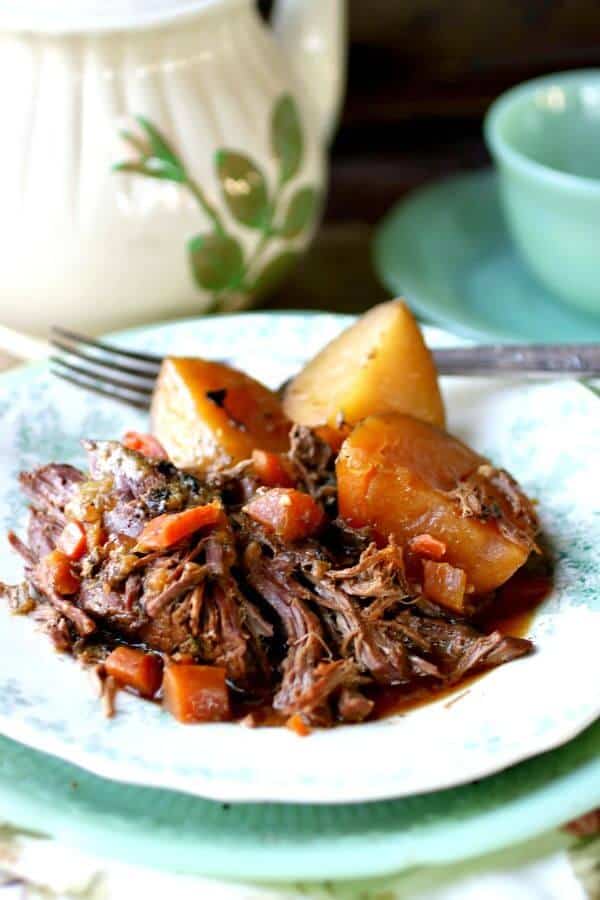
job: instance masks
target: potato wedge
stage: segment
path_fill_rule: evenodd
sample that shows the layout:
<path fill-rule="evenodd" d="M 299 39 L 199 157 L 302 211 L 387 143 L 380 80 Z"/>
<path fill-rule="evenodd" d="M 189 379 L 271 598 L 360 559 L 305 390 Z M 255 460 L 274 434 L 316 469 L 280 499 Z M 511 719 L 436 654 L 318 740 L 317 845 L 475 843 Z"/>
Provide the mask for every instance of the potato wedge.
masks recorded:
<path fill-rule="evenodd" d="M 402 301 L 396 300 L 376 306 L 329 344 L 294 378 L 285 391 L 283 405 L 287 416 L 295 422 L 312 426 L 325 425 L 336 427 L 341 416 L 346 423 L 355 424 L 367 416 L 394 411 L 409 413 L 422 420 L 441 426 L 445 423 L 444 409 L 433 359 L 423 340 L 419 327 L 408 308 Z"/>
<path fill-rule="evenodd" d="M 371 525 L 383 540 L 392 534 L 402 544 L 419 534 L 426 533 L 446 545 L 444 561 L 466 572 L 468 585 L 477 595 L 489 592 L 505 582 L 526 560 L 534 544 L 536 520 L 530 503 L 507 473 L 493 468 L 483 457 L 440 429 L 403 414 L 388 414 L 368 418 L 354 429 L 342 446 L 337 462 L 339 508 L 341 516 L 354 526 Z"/>
<path fill-rule="evenodd" d="M 255 448 L 274 452 L 284 452 L 288 449 L 290 424 L 276 395 L 262 384 L 247 375 L 221 363 L 194 358 L 169 357 L 163 361 L 152 403 L 152 424 L 154 433 L 176 465 L 186 468 L 205 468 L 216 463 L 225 464 L 249 458 Z"/>

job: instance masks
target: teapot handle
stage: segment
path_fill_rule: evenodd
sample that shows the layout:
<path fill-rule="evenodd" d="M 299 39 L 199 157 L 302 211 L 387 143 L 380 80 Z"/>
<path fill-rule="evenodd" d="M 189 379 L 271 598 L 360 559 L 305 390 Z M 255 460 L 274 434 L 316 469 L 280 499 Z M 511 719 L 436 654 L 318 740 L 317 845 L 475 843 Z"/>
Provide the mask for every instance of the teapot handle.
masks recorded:
<path fill-rule="evenodd" d="M 273 28 L 279 41 L 304 87 L 315 111 L 322 135 L 327 142 L 331 139 L 337 121 L 344 88 L 346 61 L 346 0 L 277 0 L 273 14 Z"/>

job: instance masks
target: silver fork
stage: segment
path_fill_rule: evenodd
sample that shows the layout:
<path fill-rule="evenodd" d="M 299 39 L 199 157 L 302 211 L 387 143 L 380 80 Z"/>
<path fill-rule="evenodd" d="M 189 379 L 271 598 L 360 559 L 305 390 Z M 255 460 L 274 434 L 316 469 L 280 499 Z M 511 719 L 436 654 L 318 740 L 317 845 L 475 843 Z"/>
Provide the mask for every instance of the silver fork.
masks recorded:
<path fill-rule="evenodd" d="M 162 360 L 158 355 L 130 350 L 55 326 L 51 331 L 50 344 L 62 354 L 50 357 L 51 371 L 57 376 L 75 385 L 141 409 L 149 408 L 152 393 Z M 600 376 L 600 343 L 573 345 L 489 345 L 450 348 L 434 348 L 432 351 L 439 373 L 443 375 L 502 375 L 517 373 L 540 376 L 552 376 L 567 375 L 578 378 Z"/>

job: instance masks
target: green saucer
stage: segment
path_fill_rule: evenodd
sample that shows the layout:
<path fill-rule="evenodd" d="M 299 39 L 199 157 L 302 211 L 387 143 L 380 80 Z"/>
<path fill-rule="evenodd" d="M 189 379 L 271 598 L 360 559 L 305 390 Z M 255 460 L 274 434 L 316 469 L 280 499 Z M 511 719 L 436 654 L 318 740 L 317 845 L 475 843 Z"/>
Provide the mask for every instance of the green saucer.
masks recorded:
<path fill-rule="evenodd" d="M 67 844 L 101 856 L 180 872 L 240 880 L 280 881 L 358 879 L 389 874 L 412 866 L 447 863 L 470 858 L 533 838 L 600 804 L 600 721 L 568 744 L 495 775 L 459 788 L 393 801 L 340 806 L 263 804 L 222 804 L 164 790 L 143 788 L 105 780 L 66 763 L 0 737 L 0 817 L 25 830 L 51 835 Z"/>
<path fill-rule="evenodd" d="M 381 280 L 392 293 L 405 296 L 419 315 L 457 334 L 487 340 L 554 342 L 591 342 L 600 340 L 600 318 L 569 308 L 534 279 L 519 258 L 508 233 L 501 210 L 496 177 L 490 170 L 451 178 L 419 190 L 389 213 L 377 231 L 374 243 L 375 266 Z"/>

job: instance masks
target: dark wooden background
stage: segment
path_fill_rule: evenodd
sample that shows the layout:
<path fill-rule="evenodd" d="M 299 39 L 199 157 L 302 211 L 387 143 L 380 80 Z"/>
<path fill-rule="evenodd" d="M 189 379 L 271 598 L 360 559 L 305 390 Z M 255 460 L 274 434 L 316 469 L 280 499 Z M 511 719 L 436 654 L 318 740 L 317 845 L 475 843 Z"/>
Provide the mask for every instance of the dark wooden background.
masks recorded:
<path fill-rule="evenodd" d="M 324 226 L 297 278 L 274 300 L 278 305 L 361 309 L 385 295 L 372 274 L 369 247 L 373 226 L 395 202 L 416 186 L 450 173 L 479 167 L 490 163 L 481 136 L 482 117 L 490 102 L 508 87 L 533 76 L 564 69 L 600 65 L 600 0 L 373 0 L 348 0 L 349 26 L 348 86 L 340 124 L 332 149 L 331 181 Z M 261 5 L 266 15 L 271 4 L 266 0 Z"/>

